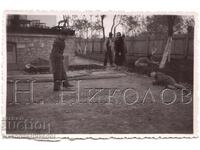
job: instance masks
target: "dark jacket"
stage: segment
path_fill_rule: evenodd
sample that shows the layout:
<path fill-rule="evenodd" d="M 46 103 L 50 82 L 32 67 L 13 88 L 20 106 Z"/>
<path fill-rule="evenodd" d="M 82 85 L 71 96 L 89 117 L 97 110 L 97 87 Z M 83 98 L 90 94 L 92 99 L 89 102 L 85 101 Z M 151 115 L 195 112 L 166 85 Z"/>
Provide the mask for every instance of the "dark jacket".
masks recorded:
<path fill-rule="evenodd" d="M 123 65 L 125 58 L 125 47 L 123 38 L 120 38 L 116 39 L 114 43 L 115 57 L 115 64 L 120 66 Z"/>
<path fill-rule="evenodd" d="M 52 72 L 56 72 L 58 73 L 62 71 L 63 69 L 63 61 L 64 57 L 63 55 L 65 47 L 65 41 L 62 39 L 58 38 L 54 41 L 52 50 L 50 55 L 50 59 L 52 68 Z"/>
<path fill-rule="evenodd" d="M 120 54 L 124 53 L 124 42 L 123 38 L 118 38 L 120 39 L 116 39 L 114 44 L 114 48 L 116 53 L 122 53 Z"/>
<path fill-rule="evenodd" d="M 51 57 L 57 57 L 55 58 L 59 57 L 57 58 L 63 58 L 63 55 L 65 47 L 65 41 L 63 39 L 59 38 L 58 38 L 54 41 L 53 46 L 51 53 Z"/>

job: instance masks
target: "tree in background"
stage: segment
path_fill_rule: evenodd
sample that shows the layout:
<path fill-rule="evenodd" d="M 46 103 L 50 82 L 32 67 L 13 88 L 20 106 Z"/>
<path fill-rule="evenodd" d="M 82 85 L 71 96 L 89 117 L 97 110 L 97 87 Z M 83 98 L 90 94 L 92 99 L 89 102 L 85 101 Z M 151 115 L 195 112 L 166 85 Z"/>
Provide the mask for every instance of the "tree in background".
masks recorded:
<path fill-rule="evenodd" d="M 106 16 L 107 15 L 103 15 L 99 16 L 101 17 L 101 23 L 103 36 L 103 40 L 105 40 L 105 33 L 104 20 Z"/>
<path fill-rule="evenodd" d="M 154 15 L 152 16 L 148 16 L 146 17 L 147 23 L 147 31 L 153 33 L 161 33 L 161 34 L 169 32 L 168 31 L 168 24 L 169 26 L 168 20 L 168 16 L 170 15 Z M 174 34 L 179 33 L 187 33 L 187 27 L 190 26 L 194 26 L 194 18 L 191 16 L 175 16 L 175 19 L 173 25 L 170 30 L 174 30 L 173 31 Z"/>
<path fill-rule="evenodd" d="M 91 38 L 96 38 L 100 37 L 100 33 L 102 29 L 101 20 L 99 16 L 97 14 L 95 17 L 95 21 L 93 21 L 91 20 L 92 27 L 91 30 Z"/>
<path fill-rule="evenodd" d="M 135 36 L 145 31 L 146 30 L 145 23 L 145 17 L 143 16 L 138 15 L 134 16 L 130 16 L 125 15 L 121 16 L 121 21 L 120 25 L 121 24 L 123 29 L 125 30 L 125 34 L 131 36 Z"/>
<path fill-rule="evenodd" d="M 60 25 L 63 23 L 62 27 L 63 26 L 64 27 L 70 28 L 69 22 L 70 18 L 70 16 L 68 15 L 63 15 L 63 20 L 61 20 L 58 22 L 58 26 L 62 26 Z"/>
<path fill-rule="evenodd" d="M 75 20 L 77 17 L 77 15 L 63 15 L 62 17 L 64 18 L 58 22 L 58 27 L 62 28 L 73 29 L 73 25 Z"/>
<path fill-rule="evenodd" d="M 76 31 L 76 35 L 79 37 L 86 38 L 96 37 L 100 37 L 100 36 L 102 32 L 103 39 L 105 39 L 105 33 L 104 20 L 106 16 L 107 15 L 100 15 L 92 16 L 94 15 L 87 16 L 83 15 L 77 16 L 79 15 L 71 15 L 73 16 L 67 15 L 63 15 L 63 19 L 58 22 L 58 27 L 63 28 L 74 29 Z"/>
<path fill-rule="evenodd" d="M 114 15 L 112 22 L 112 24 L 110 32 L 113 33 L 113 29 L 115 25 L 115 22 L 117 15 Z"/>
<path fill-rule="evenodd" d="M 116 32 L 116 30 L 119 25 L 122 25 L 122 17 L 124 16 L 120 15 L 114 15 L 112 22 L 112 24 L 110 32 L 113 33 L 113 34 L 115 38 Z"/>
<path fill-rule="evenodd" d="M 194 17 L 192 16 L 181 16 L 179 22 L 174 25 L 174 34 L 179 34 L 188 33 L 188 27 L 194 28 Z"/>
<path fill-rule="evenodd" d="M 89 34 L 89 29 L 93 27 L 92 26 L 91 24 L 87 19 L 87 17 L 86 19 L 84 15 L 83 18 L 78 18 L 74 20 L 73 26 L 72 28 L 76 30 L 76 33 L 78 33 L 78 36 L 84 38 L 88 38 Z"/>
<path fill-rule="evenodd" d="M 163 54 L 163 56 L 159 66 L 160 69 L 164 68 L 167 61 L 167 59 L 169 63 L 170 61 L 170 56 L 172 44 L 172 37 L 174 33 L 183 33 L 185 28 L 187 28 L 187 26 L 193 24 L 194 26 L 194 20 L 191 18 L 185 18 L 184 16 L 166 15 L 156 15 L 152 16 L 148 16 L 147 19 L 147 31 L 151 32 L 152 33 L 156 33 L 158 32 L 162 34 L 167 33 L 168 38 L 167 41 Z"/>

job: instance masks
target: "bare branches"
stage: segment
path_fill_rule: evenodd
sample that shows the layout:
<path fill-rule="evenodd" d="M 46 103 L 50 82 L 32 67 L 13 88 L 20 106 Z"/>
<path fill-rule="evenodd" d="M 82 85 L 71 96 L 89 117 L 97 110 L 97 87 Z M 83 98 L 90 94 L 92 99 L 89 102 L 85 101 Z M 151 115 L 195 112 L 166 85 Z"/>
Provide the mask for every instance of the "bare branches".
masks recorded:
<path fill-rule="evenodd" d="M 113 30 L 113 29 L 115 25 L 115 20 L 117 15 L 114 15 L 112 22 L 111 31 L 110 31 L 112 34 Z"/>

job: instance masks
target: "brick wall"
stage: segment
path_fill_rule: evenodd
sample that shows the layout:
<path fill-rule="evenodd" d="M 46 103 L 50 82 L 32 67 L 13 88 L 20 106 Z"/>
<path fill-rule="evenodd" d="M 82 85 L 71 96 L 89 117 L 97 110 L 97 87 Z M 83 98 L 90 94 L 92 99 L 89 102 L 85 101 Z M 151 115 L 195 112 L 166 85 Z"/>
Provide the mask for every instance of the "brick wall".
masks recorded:
<path fill-rule="evenodd" d="M 16 60 L 17 60 L 15 64 L 9 64 L 8 62 L 8 70 L 11 69 L 11 70 L 16 69 L 21 69 L 25 66 L 23 65 L 26 64 L 37 58 L 40 58 L 44 59 L 49 60 L 49 55 L 51 51 L 53 43 L 56 37 L 56 35 L 51 35 L 31 34 L 9 34 L 11 33 L 7 34 L 7 42 L 15 45 L 16 53 Z M 64 52 L 64 56 L 68 57 L 69 59 L 69 64 L 75 55 L 75 41 L 73 36 L 70 36 L 66 38 L 65 42 L 66 46 Z"/>

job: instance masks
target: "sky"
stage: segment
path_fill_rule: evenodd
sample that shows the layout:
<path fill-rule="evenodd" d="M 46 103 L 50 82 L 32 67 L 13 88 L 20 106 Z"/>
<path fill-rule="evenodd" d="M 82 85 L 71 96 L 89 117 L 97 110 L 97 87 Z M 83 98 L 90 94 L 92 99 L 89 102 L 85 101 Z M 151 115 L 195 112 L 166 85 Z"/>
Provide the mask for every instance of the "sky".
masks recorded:
<path fill-rule="evenodd" d="M 62 15 L 26 15 L 28 16 L 27 19 L 30 20 L 40 20 L 41 23 L 47 23 L 45 24 L 49 27 L 52 27 L 58 25 L 58 22 L 63 19 L 63 15 L 67 15 L 68 14 L 64 14 Z M 114 15 L 112 15 L 108 14 L 108 16 L 107 14 L 104 20 L 104 24 L 105 32 L 106 37 L 108 37 L 109 33 L 110 32 L 113 21 L 113 19 Z M 119 32 L 124 33 L 123 30 L 123 28 L 119 25 L 116 32 Z M 95 22 L 96 20 L 96 18 L 94 14 L 92 17 L 92 21 Z M 91 21 L 91 19 L 90 15 L 85 15 L 86 18 Z M 84 13 L 83 15 L 78 15 L 78 18 L 83 18 Z M 140 28 L 143 30 L 146 28 L 144 27 Z M 91 34 L 90 33 L 89 31 L 89 38 Z M 101 31 L 100 33 L 102 34 Z M 117 20 L 116 21 L 117 23 Z"/>
<path fill-rule="evenodd" d="M 58 25 L 58 22 L 63 19 L 63 15 L 67 15 L 66 14 L 60 15 L 39 15 L 35 14 L 37 15 L 21 15 L 21 17 L 24 17 L 29 20 L 39 20 L 41 24 L 42 23 L 45 23 L 47 27 L 52 27 Z M 104 24 L 106 38 L 108 36 L 111 29 L 112 24 L 114 15 L 106 15 L 105 19 L 104 20 Z M 117 32 L 122 32 L 122 28 L 119 26 L 118 25 Z M 92 20 L 94 23 L 96 21 L 96 17 L 95 16 L 97 15 L 93 15 Z M 88 20 L 91 20 L 91 19 L 90 15 L 85 15 Z M 78 18 L 82 18 L 83 16 L 84 15 L 79 15 Z"/>
<path fill-rule="evenodd" d="M 57 23 L 57 17 L 54 15 L 27 15 L 27 19 L 30 20 L 40 20 L 41 23 L 46 23 L 47 26 L 52 27 L 56 25 Z"/>
<path fill-rule="evenodd" d="M 107 37 L 111 29 L 112 23 L 112 22 L 114 15 L 106 15 L 105 19 L 104 20 L 105 33 Z M 57 22 L 58 22 L 64 18 L 62 17 L 64 16 L 60 15 L 55 17 L 57 17 Z M 122 32 L 122 28 L 120 26 L 117 28 L 117 32 Z M 90 19 L 90 16 L 88 15 L 87 14 L 86 18 Z M 79 17 L 81 17 L 80 15 Z M 93 18 L 94 20 L 94 17 Z"/>

